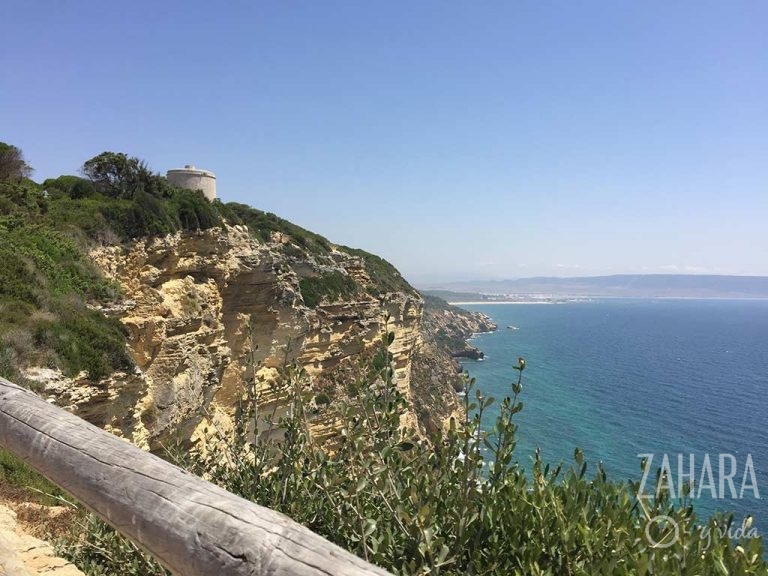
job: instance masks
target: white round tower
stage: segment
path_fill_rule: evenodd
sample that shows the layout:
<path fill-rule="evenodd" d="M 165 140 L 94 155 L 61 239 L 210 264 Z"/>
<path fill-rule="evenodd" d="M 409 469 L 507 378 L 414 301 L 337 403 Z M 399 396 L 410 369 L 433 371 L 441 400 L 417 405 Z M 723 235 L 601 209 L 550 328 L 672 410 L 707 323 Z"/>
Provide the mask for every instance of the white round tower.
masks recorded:
<path fill-rule="evenodd" d="M 201 190 L 206 198 L 212 202 L 216 197 L 216 178 L 213 172 L 205 170 L 199 169 L 192 165 L 187 165 L 182 169 L 176 169 L 168 170 L 166 176 L 169 183 L 177 187 L 193 190 Z"/>

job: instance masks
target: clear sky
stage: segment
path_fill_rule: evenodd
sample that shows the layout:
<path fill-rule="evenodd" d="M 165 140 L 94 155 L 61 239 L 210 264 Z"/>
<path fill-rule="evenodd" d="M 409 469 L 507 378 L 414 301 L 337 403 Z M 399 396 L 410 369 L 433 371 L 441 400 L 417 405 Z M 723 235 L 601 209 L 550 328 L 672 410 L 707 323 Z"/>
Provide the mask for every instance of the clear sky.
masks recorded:
<path fill-rule="evenodd" d="M 85 160 L 107 149 L 141 157 L 157 172 L 191 163 L 216 172 L 220 197 L 271 211 L 340 243 L 368 249 L 392 261 L 412 282 L 550 275 L 583 275 L 630 272 L 701 272 L 768 275 L 768 1 L 608 1 L 600 2 L 428 1 L 116 2 L 68 0 L 4 0 L 0 5 L 0 140 L 22 147 L 39 180 L 76 171 Z"/>

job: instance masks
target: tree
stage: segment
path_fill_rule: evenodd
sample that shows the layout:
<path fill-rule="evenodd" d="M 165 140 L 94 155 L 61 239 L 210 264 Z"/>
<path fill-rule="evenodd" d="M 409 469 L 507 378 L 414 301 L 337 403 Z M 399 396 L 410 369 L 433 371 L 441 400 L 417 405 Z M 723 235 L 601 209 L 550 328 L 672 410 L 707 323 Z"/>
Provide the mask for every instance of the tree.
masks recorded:
<path fill-rule="evenodd" d="M 20 149 L 15 146 L 0 142 L 0 181 L 19 181 L 32 175 L 32 169 L 26 162 Z"/>
<path fill-rule="evenodd" d="M 110 196 L 122 198 L 131 198 L 140 190 L 154 192 L 156 178 L 149 169 L 144 161 L 134 157 L 129 157 L 124 153 L 104 152 L 85 162 L 82 168 L 81 172 L 92 181 L 101 192 Z"/>

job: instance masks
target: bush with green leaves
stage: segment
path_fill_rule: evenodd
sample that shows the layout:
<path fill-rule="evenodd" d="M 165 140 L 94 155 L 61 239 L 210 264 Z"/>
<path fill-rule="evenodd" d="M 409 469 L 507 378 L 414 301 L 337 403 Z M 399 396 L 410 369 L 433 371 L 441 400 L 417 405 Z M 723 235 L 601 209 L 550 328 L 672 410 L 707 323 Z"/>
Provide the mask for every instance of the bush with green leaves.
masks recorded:
<path fill-rule="evenodd" d="M 45 201 L 34 188 L 7 184 L 0 187 L 0 198 L 11 198 L 18 213 L 0 216 L 0 374 L 21 382 L 19 369 L 29 365 L 58 366 L 71 376 L 85 369 L 91 378 L 98 379 L 115 371 L 128 369 L 133 366 L 125 344 L 125 329 L 119 322 L 89 308 L 88 304 L 109 302 L 118 295 L 117 287 L 101 276 L 82 249 L 72 237 L 46 223 L 44 218 L 34 218 L 30 212 L 38 211 Z"/>
<path fill-rule="evenodd" d="M 153 192 L 158 183 L 155 176 L 148 167 L 145 162 L 135 157 L 130 157 L 124 153 L 104 152 L 84 162 L 81 170 L 94 184 L 100 192 L 112 197 L 123 198 L 132 198 L 138 191 Z"/>
<path fill-rule="evenodd" d="M 351 248 L 346 246 L 340 246 L 344 251 L 352 255 L 362 258 L 366 269 L 373 283 L 370 290 L 373 295 L 377 296 L 389 292 L 415 293 L 415 291 L 394 266 L 383 258 L 360 249 Z"/>
<path fill-rule="evenodd" d="M 209 431 L 207 449 L 192 451 L 183 462 L 189 469 L 236 494 L 282 512 L 339 545 L 396 574 L 504 574 L 578 575 L 607 574 L 667 575 L 686 574 L 766 574 L 761 538 L 730 539 L 724 529 L 735 523 L 732 516 L 720 515 L 700 522 L 688 500 L 671 501 L 664 491 L 648 503 L 636 499 L 637 484 L 610 481 L 600 466 L 589 476 L 581 451 L 576 450 L 573 465 L 547 466 L 537 454 L 529 470 L 515 460 L 516 415 L 522 408 L 524 359 L 514 366 L 517 376 L 490 432 L 482 424 L 492 400 L 476 390 L 471 379 L 466 382 L 465 409 L 468 416 L 425 440 L 400 424 L 407 403 L 393 380 L 394 370 L 387 349 L 394 337 L 388 334 L 382 349 L 386 362 L 360 370 L 360 377 L 347 384 L 349 399 L 340 402 L 341 429 L 330 445 L 319 446 L 309 431 L 309 408 L 312 391 L 305 373 L 297 367 L 286 368 L 272 391 L 288 399 L 287 416 L 276 418 L 274 409 L 263 413 L 252 381 L 239 405 L 234 432 Z M 119 563 L 110 564 L 101 539 L 96 547 L 90 534 L 80 545 L 82 554 L 98 561 L 106 573 L 128 574 Z M 681 534 L 668 549 L 654 548 L 654 543 L 664 542 L 670 526 L 649 521 L 660 516 L 673 518 Z"/>
<path fill-rule="evenodd" d="M 144 552 L 139 547 L 92 514 L 81 508 L 82 513 L 72 529 L 71 537 L 60 541 L 56 545 L 57 553 L 68 559 L 88 576 L 170 576 L 170 572 L 166 570 L 156 561 Z"/>
<path fill-rule="evenodd" d="M 225 219 L 232 224 L 241 224 L 247 226 L 250 232 L 263 242 L 271 241 L 273 233 L 281 233 L 289 236 L 294 244 L 306 254 L 315 255 L 326 255 L 331 251 L 332 247 L 330 242 L 321 235 L 311 232 L 272 213 L 262 211 L 240 203 L 235 202 L 223 203 L 215 200 L 214 204 Z"/>
<path fill-rule="evenodd" d="M 333 302 L 342 299 L 348 299 L 356 293 L 359 288 L 355 280 L 348 275 L 338 271 L 329 271 L 316 276 L 307 277 L 300 279 L 300 290 L 305 305 L 311 307 L 315 307 L 323 301 Z"/>
<path fill-rule="evenodd" d="M 0 181 L 20 181 L 30 176 L 32 172 L 32 168 L 27 163 L 24 158 L 22 151 L 15 146 L 0 141 Z"/>

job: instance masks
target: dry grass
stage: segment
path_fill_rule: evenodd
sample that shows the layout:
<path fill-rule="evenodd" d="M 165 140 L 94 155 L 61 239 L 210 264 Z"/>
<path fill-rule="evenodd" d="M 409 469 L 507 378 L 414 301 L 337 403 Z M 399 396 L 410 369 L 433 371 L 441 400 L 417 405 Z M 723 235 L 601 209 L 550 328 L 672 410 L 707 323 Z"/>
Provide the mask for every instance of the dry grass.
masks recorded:
<path fill-rule="evenodd" d="M 16 511 L 19 527 L 27 533 L 39 538 L 49 540 L 57 538 L 71 531 L 71 527 L 79 513 L 74 507 L 65 506 L 61 491 L 27 466 L 19 459 L 4 451 L 0 451 L 0 503 Z"/>

